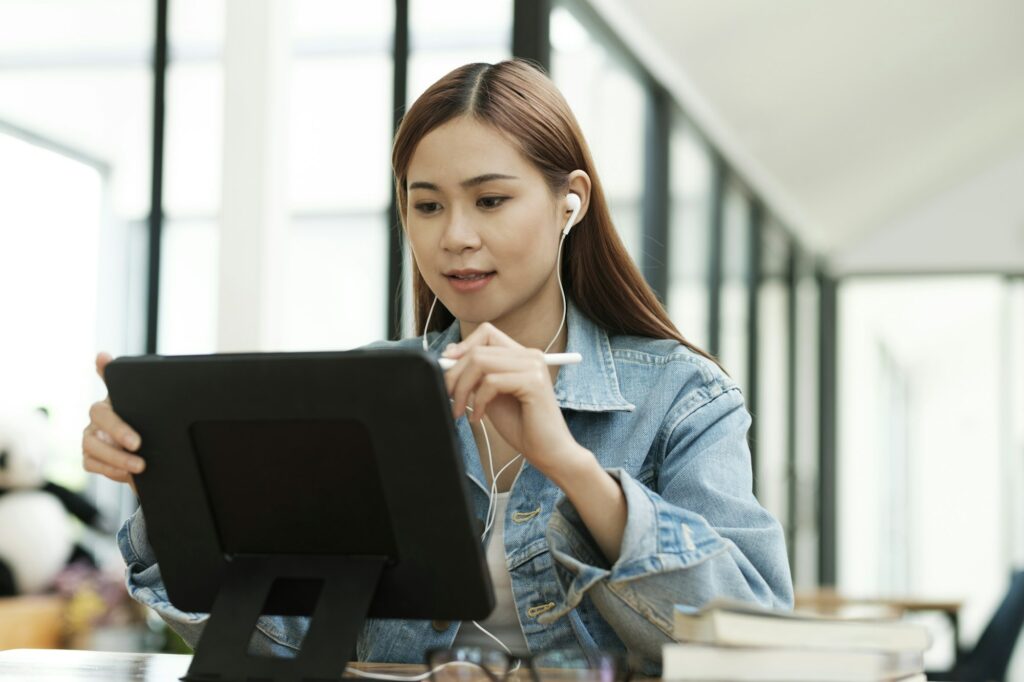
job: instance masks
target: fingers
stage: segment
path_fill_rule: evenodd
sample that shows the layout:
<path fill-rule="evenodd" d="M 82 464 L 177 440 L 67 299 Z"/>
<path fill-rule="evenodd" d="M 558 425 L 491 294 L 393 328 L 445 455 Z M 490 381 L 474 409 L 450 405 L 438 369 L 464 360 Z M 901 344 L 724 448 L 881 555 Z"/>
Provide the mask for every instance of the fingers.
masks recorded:
<path fill-rule="evenodd" d="M 100 378 L 105 380 L 104 374 L 106 366 L 114 359 L 108 352 L 101 352 L 97 354 L 95 362 L 96 367 L 96 371 Z"/>
<path fill-rule="evenodd" d="M 83 454 L 83 467 L 86 471 L 102 475 L 114 481 L 128 484 L 135 490 L 132 474 L 142 472 L 145 467 L 145 460 L 131 453 L 141 447 L 141 437 L 114 412 L 109 397 L 92 405 L 89 412 L 90 422 L 83 432 L 82 448 Z M 114 358 L 108 353 L 102 351 L 96 355 L 95 366 L 97 375 L 105 381 L 105 369 Z"/>
<path fill-rule="evenodd" d="M 457 418 L 463 414 L 470 395 L 476 390 L 478 384 L 484 376 L 490 373 L 518 371 L 528 368 L 532 360 L 529 356 L 502 348 L 480 346 L 472 349 L 452 368 L 447 372 L 445 379 L 448 391 L 452 398 L 453 418 Z"/>
<path fill-rule="evenodd" d="M 512 373 L 501 373 L 489 374 L 481 380 L 480 384 L 474 395 L 473 413 L 469 420 L 474 422 L 480 422 L 486 414 L 486 410 L 490 402 L 500 394 L 513 393 L 524 383 L 524 377 L 522 373 L 510 372 Z"/>
<path fill-rule="evenodd" d="M 502 348 L 479 346 L 470 350 L 447 374 L 445 378 L 449 393 L 452 397 L 453 419 L 463 415 L 470 396 L 474 396 L 472 421 L 479 421 L 483 414 L 479 407 L 479 396 L 473 395 L 478 391 L 480 383 L 492 374 L 519 373 L 522 380 L 520 389 L 531 384 L 536 379 L 538 385 L 548 384 L 550 389 L 550 375 L 544 364 L 542 351 L 534 349 L 524 349 L 517 351 Z"/>
<path fill-rule="evenodd" d="M 114 411 L 108 399 L 92 404 L 89 412 L 91 421 L 87 431 L 101 430 L 113 437 L 120 446 L 131 451 L 136 451 L 141 444 L 141 439 Z"/>
<path fill-rule="evenodd" d="M 92 457 L 86 456 L 83 461 L 83 468 L 88 472 L 100 474 L 117 482 L 126 483 L 130 483 L 130 478 L 127 472 L 116 468 Z"/>
<path fill-rule="evenodd" d="M 83 462 L 83 466 L 86 471 L 102 475 L 116 482 L 127 483 L 131 488 L 134 494 L 138 494 L 133 476 L 108 465 L 94 458 L 87 456 Z"/>
<path fill-rule="evenodd" d="M 83 468 L 87 471 L 101 474 L 115 481 L 131 483 L 130 474 L 142 472 L 145 467 L 145 460 L 131 453 L 141 446 L 141 439 L 114 411 L 108 399 L 93 404 L 90 409 L 90 423 L 83 431 L 82 449 L 83 453 Z"/>
<path fill-rule="evenodd" d="M 139 473 L 145 469 L 145 461 L 140 457 L 125 451 L 108 441 L 109 437 L 103 431 L 98 432 L 87 432 L 83 437 L 83 466 L 91 463 L 104 470 L 97 472 L 123 482 L 128 474 Z M 86 466 L 86 470 L 91 470 Z M 111 472 L 116 475 L 111 476 Z"/>

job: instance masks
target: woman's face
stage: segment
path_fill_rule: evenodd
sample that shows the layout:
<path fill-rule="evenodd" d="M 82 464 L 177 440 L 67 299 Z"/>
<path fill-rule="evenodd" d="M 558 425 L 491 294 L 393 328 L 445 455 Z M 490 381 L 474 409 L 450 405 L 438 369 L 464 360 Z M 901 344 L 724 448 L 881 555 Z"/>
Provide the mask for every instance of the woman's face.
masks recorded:
<path fill-rule="evenodd" d="M 514 328 L 528 321 L 546 323 L 556 314 L 555 327 L 562 314 L 555 267 L 560 232 L 568 215 L 564 198 L 553 196 L 540 172 L 498 131 L 469 117 L 459 117 L 429 132 L 416 147 L 408 171 L 407 231 L 415 261 L 428 286 L 460 321 L 478 324 L 487 320 L 502 328 L 502 321 Z M 468 279 L 470 272 L 485 273 L 482 279 Z"/>

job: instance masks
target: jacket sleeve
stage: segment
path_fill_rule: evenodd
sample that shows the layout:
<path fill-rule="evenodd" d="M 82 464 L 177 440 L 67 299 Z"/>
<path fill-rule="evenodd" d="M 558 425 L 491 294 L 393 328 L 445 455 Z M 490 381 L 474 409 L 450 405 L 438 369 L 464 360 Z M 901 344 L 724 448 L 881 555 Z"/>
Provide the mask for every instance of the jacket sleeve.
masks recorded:
<path fill-rule="evenodd" d="M 137 509 L 126 521 L 117 533 L 117 545 L 126 564 L 126 586 L 132 598 L 155 611 L 194 650 L 210 614 L 181 611 L 170 603 L 155 555 L 147 536 L 145 521 L 141 509 Z M 249 647 L 251 654 L 287 658 L 294 657 L 299 649 L 295 642 L 300 642 L 308 624 L 307 619 L 298 617 L 260 616 Z"/>
<path fill-rule="evenodd" d="M 649 488 L 621 469 L 607 469 L 620 483 L 627 502 L 627 521 L 618 560 L 610 566 L 572 505 L 564 497 L 553 512 L 546 533 L 565 601 L 541 618 L 550 622 L 576 607 L 586 594 L 629 650 L 649 660 L 659 660 L 661 644 L 672 639 L 674 606 L 697 608 L 717 597 L 742 600 L 773 608 L 792 608 L 793 591 L 783 533 L 780 524 L 760 505 L 752 493 L 751 455 L 745 438 L 751 421 L 738 388 L 734 386 L 707 391 L 699 401 L 690 396 L 675 403 L 650 456 L 655 457 L 654 475 Z"/>

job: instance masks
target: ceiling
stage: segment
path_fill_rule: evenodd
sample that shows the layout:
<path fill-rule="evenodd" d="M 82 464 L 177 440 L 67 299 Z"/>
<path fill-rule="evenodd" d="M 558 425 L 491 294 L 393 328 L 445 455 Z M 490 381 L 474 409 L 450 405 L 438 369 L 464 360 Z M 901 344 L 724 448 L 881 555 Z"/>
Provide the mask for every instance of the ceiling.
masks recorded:
<path fill-rule="evenodd" d="M 1024 153 L 1024 3 L 1017 0 L 929 0 L 820 2 L 816 0 L 596 0 L 592 3 L 656 75 L 668 84 L 741 172 L 813 248 L 833 257 L 863 241 L 875 231 L 1001 162 Z"/>

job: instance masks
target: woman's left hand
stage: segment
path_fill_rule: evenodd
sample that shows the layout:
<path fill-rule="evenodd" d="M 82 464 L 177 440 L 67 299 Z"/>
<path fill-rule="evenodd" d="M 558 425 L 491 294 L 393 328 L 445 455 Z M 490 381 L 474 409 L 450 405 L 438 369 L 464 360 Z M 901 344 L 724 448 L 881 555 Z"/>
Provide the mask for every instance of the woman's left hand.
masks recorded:
<path fill-rule="evenodd" d="M 549 369 L 540 350 L 524 347 L 489 323 L 483 323 L 463 341 L 446 349 L 443 355 L 457 360 L 456 364 L 445 373 L 445 380 L 449 395 L 453 397 L 453 417 L 457 418 L 466 412 L 467 403 L 472 402 L 469 420 L 478 423 L 486 415 L 505 441 L 549 478 L 561 467 L 571 466 L 581 455 L 582 450 L 569 431 L 555 397 Z"/>

